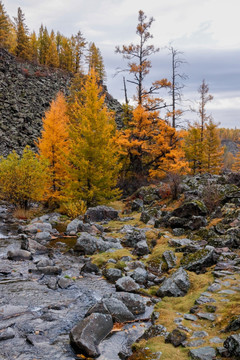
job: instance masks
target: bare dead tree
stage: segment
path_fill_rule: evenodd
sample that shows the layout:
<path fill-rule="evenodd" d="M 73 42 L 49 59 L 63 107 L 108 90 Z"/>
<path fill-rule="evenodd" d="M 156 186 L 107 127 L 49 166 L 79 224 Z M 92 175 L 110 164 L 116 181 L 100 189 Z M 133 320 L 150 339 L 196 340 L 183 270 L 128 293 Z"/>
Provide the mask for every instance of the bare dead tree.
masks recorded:
<path fill-rule="evenodd" d="M 172 73 L 171 82 L 171 86 L 169 92 L 171 96 L 172 100 L 171 109 L 172 107 L 172 127 L 176 128 L 177 124 L 176 125 L 176 120 L 181 116 L 183 112 L 181 109 L 177 109 L 177 106 L 180 106 L 182 101 L 182 91 L 184 87 L 183 81 L 187 79 L 188 77 L 185 73 L 181 73 L 180 74 L 179 69 L 182 65 L 187 63 L 183 57 L 183 53 L 171 46 L 167 48 L 170 50 L 171 60 L 171 69 Z"/>

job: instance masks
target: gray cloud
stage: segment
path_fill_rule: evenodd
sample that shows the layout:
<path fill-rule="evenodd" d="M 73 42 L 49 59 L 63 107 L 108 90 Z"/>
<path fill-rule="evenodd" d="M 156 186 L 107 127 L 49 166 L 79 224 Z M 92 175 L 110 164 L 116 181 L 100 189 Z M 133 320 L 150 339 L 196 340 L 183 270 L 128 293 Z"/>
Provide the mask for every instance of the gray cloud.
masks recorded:
<path fill-rule="evenodd" d="M 225 126 L 239 126 L 239 116 L 240 110 L 239 97 L 240 87 L 239 83 L 240 69 L 239 63 L 240 45 L 238 37 L 240 26 L 238 19 L 238 0 L 230 0 L 226 3 L 218 2 L 218 11 L 216 11 L 216 0 L 204 0 L 200 2 L 189 0 L 173 0 L 169 3 L 150 0 L 146 4 L 145 0 L 68 0 L 43 0 L 39 2 L 32 0 L 4 0 L 5 7 L 10 16 L 16 16 L 18 5 L 22 8 L 26 18 L 26 22 L 30 29 L 38 32 L 41 22 L 50 29 L 58 30 L 68 36 L 81 30 L 88 41 L 94 41 L 99 46 L 103 56 L 108 77 L 107 84 L 111 93 L 119 100 L 123 99 L 122 82 L 122 75 L 112 78 L 117 67 L 125 68 L 126 62 L 122 61 L 121 56 L 114 54 L 115 45 L 128 44 L 137 40 L 135 31 L 137 22 L 137 14 L 139 9 L 145 10 L 147 15 L 153 15 L 156 21 L 152 24 L 153 42 L 158 46 L 164 46 L 173 40 L 173 46 L 182 51 L 188 64 L 183 65 L 181 70 L 189 76 L 184 91 L 186 99 L 197 100 L 198 96 L 197 89 L 204 78 L 209 85 L 210 93 L 214 95 L 214 100 L 209 107 L 216 121 L 220 121 Z M 146 87 L 152 81 L 165 77 L 170 78 L 170 63 L 171 59 L 166 50 L 163 50 L 152 58 L 152 69 L 146 82 Z M 133 96 L 134 88 L 129 86 L 129 96 Z M 166 92 L 162 92 L 162 96 L 166 96 Z M 226 15 L 231 11 L 231 16 Z"/>

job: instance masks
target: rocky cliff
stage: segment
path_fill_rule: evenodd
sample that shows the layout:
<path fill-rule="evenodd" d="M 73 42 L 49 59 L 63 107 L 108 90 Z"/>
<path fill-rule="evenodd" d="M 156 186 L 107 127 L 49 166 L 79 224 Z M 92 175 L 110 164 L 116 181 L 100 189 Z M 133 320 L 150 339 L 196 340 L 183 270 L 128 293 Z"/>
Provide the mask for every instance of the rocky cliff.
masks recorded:
<path fill-rule="evenodd" d="M 67 95 L 69 86 L 71 82 L 72 74 L 63 71 L 58 69 L 51 69 L 32 63 L 20 61 L 10 54 L 5 50 L 0 48 L 0 155 L 6 155 L 14 149 L 19 153 L 27 144 L 32 147 L 39 136 L 42 125 L 42 118 L 45 112 L 58 91 L 61 91 Z M 116 120 L 118 127 L 121 126 L 121 106 L 119 102 L 113 98 L 106 90 L 106 102 L 108 107 L 116 112 Z"/>

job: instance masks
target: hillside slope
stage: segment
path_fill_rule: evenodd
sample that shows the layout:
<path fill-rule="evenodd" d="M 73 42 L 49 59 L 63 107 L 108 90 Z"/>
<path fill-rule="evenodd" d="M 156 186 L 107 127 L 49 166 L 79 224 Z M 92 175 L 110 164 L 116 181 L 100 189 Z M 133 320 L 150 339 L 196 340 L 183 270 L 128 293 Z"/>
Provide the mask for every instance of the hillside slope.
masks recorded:
<path fill-rule="evenodd" d="M 0 48 L 0 142 L 0 155 L 6 155 L 14 149 L 19 153 L 27 144 L 33 147 L 36 140 L 39 137 L 42 125 L 42 118 L 49 105 L 59 90 L 67 95 L 72 76 L 72 74 L 56 69 L 50 69 L 42 66 L 27 62 L 20 61 L 10 54 L 5 49 Z M 106 93 L 106 102 L 109 108 L 116 111 L 116 120 L 118 127 L 121 126 L 121 104 L 108 93 L 105 87 Z"/>

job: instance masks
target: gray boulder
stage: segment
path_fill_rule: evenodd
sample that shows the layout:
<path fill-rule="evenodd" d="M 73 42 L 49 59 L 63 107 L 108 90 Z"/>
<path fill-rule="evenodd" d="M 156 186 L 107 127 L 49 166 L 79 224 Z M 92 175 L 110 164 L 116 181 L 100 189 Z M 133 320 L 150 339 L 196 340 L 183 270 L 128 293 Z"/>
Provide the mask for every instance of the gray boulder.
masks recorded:
<path fill-rule="evenodd" d="M 118 211 L 114 209 L 111 207 L 109 207 L 101 205 L 102 206 L 98 206 L 94 207 L 88 209 L 84 216 L 84 220 L 86 221 L 95 222 L 108 221 L 112 220 L 116 220 L 119 218 Z"/>
<path fill-rule="evenodd" d="M 121 300 L 113 297 L 109 297 L 107 296 L 88 310 L 87 315 L 87 316 L 93 313 L 100 313 L 107 314 L 111 315 L 114 321 L 117 322 L 122 322 L 131 321 L 135 318 L 133 314 Z"/>
<path fill-rule="evenodd" d="M 239 358 L 240 356 L 240 334 L 235 334 L 230 336 L 224 341 L 224 347 L 229 350 L 228 351 L 231 356 L 236 356 L 234 357 Z"/>
<path fill-rule="evenodd" d="M 128 231 L 125 238 L 125 243 L 124 241 L 125 246 L 130 247 L 134 247 L 136 246 L 138 242 L 142 241 L 146 241 L 146 238 L 145 233 L 143 230 L 135 228 L 132 228 L 132 229 Z"/>
<path fill-rule="evenodd" d="M 207 267 L 211 266 L 216 263 L 216 259 L 214 256 L 214 248 L 210 247 L 207 247 L 204 249 L 199 250 L 192 254 L 188 254 L 182 258 L 181 263 L 181 264 L 185 269 L 196 272 L 199 272 L 203 270 Z"/>
<path fill-rule="evenodd" d="M 193 201 L 189 201 L 183 204 L 172 212 L 172 216 L 176 217 L 185 218 L 190 218 L 193 216 L 203 216 L 207 215 L 207 209 L 204 203 L 198 200 L 191 200 Z"/>
<path fill-rule="evenodd" d="M 129 276 L 127 276 L 120 278 L 116 283 L 116 288 L 118 291 L 133 292 L 138 290 L 139 289 L 139 285 Z"/>
<path fill-rule="evenodd" d="M 170 249 L 169 251 L 165 251 L 162 256 L 163 256 L 163 257 L 166 262 L 168 269 L 171 269 L 175 267 L 176 265 L 176 260 L 177 260 L 175 255 Z"/>
<path fill-rule="evenodd" d="M 145 301 L 143 297 L 137 294 L 130 293 L 124 292 L 117 292 L 112 295 L 112 297 L 120 300 L 126 305 L 130 312 L 134 314 L 135 315 L 142 314 L 145 312 L 146 308 Z"/>
<path fill-rule="evenodd" d="M 7 256 L 9 260 L 30 260 L 32 259 L 32 255 L 29 251 L 20 249 L 12 249 L 14 250 L 10 250 L 7 252 Z"/>
<path fill-rule="evenodd" d="M 156 294 L 161 297 L 167 296 L 172 297 L 177 297 L 186 295 L 190 287 L 190 283 L 187 272 L 182 268 L 179 268 L 171 277 L 164 280 L 164 281 L 158 290 Z"/>
<path fill-rule="evenodd" d="M 85 232 L 90 233 L 91 231 L 91 225 L 89 224 L 84 224 L 83 221 L 80 220 L 76 218 L 77 219 L 72 220 L 67 226 L 66 232 L 69 236 L 69 234 L 74 235 L 78 233 L 79 232 Z"/>
<path fill-rule="evenodd" d="M 46 222 L 34 222 L 24 227 L 24 231 L 27 233 L 36 234 L 37 232 L 41 232 L 45 231 L 50 233 L 53 234 L 57 232 L 56 229 L 53 229 L 51 224 Z"/>
<path fill-rule="evenodd" d="M 109 334 L 112 329 L 113 325 L 112 317 L 106 314 L 94 313 L 89 316 L 83 320 L 72 329 L 70 333 L 70 342 L 73 348 L 78 351 L 83 352 L 86 356 L 91 357 L 96 357 L 100 355 L 98 347 L 98 344 Z"/>
<path fill-rule="evenodd" d="M 210 360 L 215 359 L 216 355 L 216 351 L 214 348 L 210 347 L 201 347 L 203 348 L 191 349 L 189 352 L 189 356 L 190 354 L 191 359 L 196 360 Z"/>
<path fill-rule="evenodd" d="M 138 242 L 135 247 L 135 252 L 137 256 L 143 256 L 148 254 L 149 252 L 149 248 L 147 242 L 144 240 L 142 240 Z"/>
<path fill-rule="evenodd" d="M 91 255 L 95 253 L 97 251 L 104 252 L 112 248 L 117 249 L 121 249 L 122 247 L 120 243 L 115 241 L 105 241 L 101 238 L 96 237 L 89 234 L 85 232 L 83 232 L 77 240 L 76 244 L 74 248 L 75 251 L 85 255 Z"/>
<path fill-rule="evenodd" d="M 34 240 L 26 238 L 23 238 L 21 242 L 21 249 L 29 251 L 33 254 L 43 254 L 48 252 L 48 249 L 43 245 Z"/>
<path fill-rule="evenodd" d="M 107 280 L 111 282 L 111 283 L 115 283 L 116 281 L 122 277 L 122 273 L 120 269 L 112 268 L 108 268 L 110 269 L 105 269 L 103 273 Z"/>
<path fill-rule="evenodd" d="M 80 236 L 77 240 L 74 250 L 83 254 L 90 255 L 94 254 L 98 249 L 97 244 L 100 239 L 96 238 L 96 237 L 84 232 Z"/>
<path fill-rule="evenodd" d="M 130 276 L 139 284 L 143 284 L 147 281 L 148 273 L 146 270 L 139 267 L 140 268 L 137 268 L 132 272 Z"/>
<path fill-rule="evenodd" d="M 165 340 L 166 343 L 170 343 L 176 347 L 177 347 L 183 343 L 187 338 L 186 334 L 179 330 L 179 329 L 175 329 L 170 333 L 169 333 Z"/>
<path fill-rule="evenodd" d="M 46 231 L 42 231 L 44 232 L 39 232 L 35 235 L 35 239 L 36 241 L 41 243 L 42 242 L 43 242 L 51 240 L 51 236 L 50 232 Z"/>

